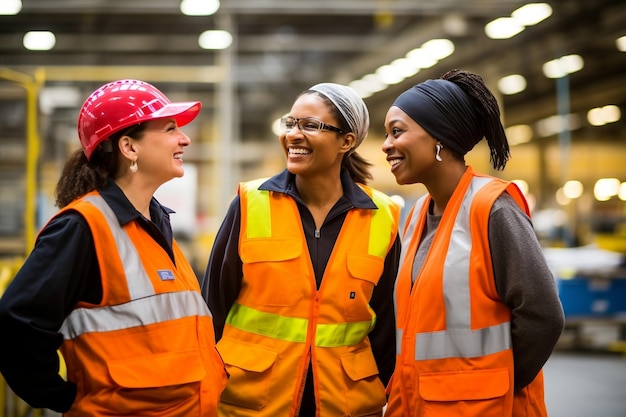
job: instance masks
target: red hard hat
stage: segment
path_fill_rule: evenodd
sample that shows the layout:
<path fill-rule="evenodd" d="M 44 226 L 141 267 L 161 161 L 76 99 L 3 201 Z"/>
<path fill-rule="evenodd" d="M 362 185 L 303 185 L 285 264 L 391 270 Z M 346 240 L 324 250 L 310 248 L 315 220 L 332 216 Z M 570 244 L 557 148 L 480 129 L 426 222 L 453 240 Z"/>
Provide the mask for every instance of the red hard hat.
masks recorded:
<path fill-rule="evenodd" d="M 151 84 L 141 81 L 128 79 L 115 81 L 104 85 L 92 93 L 82 106 L 78 120 L 78 131 L 80 141 L 87 159 L 89 159 L 98 145 L 115 133 L 134 124 L 150 120 L 168 117 L 175 117 L 178 126 L 183 126 L 191 122 L 198 114 L 201 108 L 201 102 L 186 102 L 172 103 L 164 94 Z"/>

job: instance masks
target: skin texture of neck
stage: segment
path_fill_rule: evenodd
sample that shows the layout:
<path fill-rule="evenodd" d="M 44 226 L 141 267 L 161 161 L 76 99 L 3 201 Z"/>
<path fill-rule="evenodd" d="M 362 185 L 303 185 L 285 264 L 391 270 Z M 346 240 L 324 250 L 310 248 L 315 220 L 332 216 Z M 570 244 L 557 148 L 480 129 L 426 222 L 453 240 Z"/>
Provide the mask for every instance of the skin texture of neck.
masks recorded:
<path fill-rule="evenodd" d="M 116 179 L 115 182 L 120 188 L 131 203 L 142 215 L 148 219 L 151 219 L 149 207 L 154 193 L 158 187 L 155 187 L 146 183 L 146 181 L 142 181 L 141 174 L 139 173 L 131 173 L 128 175 L 124 175 Z"/>
<path fill-rule="evenodd" d="M 438 170 L 437 175 L 433 177 L 434 179 L 424 184 L 426 187 L 434 202 L 434 214 L 439 215 L 443 214 L 448 202 L 465 172 L 467 168 L 464 162 L 454 161 L 442 162 L 442 167 Z"/>

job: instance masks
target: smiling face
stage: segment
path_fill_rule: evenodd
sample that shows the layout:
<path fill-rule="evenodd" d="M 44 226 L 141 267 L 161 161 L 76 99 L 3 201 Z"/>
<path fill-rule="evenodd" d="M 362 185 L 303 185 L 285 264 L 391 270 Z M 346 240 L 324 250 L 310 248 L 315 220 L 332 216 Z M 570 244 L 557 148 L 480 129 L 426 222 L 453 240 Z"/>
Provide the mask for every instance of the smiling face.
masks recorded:
<path fill-rule="evenodd" d="M 183 149 L 191 143 L 189 137 L 183 133 L 177 125 L 173 117 L 148 121 L 140 139 L 136 140 L 132 139 L 132 146 L 136 152 L 135 154 L 141 175 L 149 178 L 160 185 L 176 177 L 180 177 L 184 175 L 183 162 Z"/>
<path fill-rule="evenodd" d="M 349 151 L 354 142 L 354 133 L 342 134 L 328 130 L 320 130 L 313 132 L 303 132 L 297 125 L 281 134 L 279 139 L 285 155 L 288 169 L 291 173 L 302 176 L 315 176 L 319 175 L 326 176 L 331 175 L 335 176 L 340 171 L 343 154 Z M 296 119 L 309 118 L 315 118 L 328 125 L 338 126 L 338 121 L 327 103 L 316 94 L 304 94 L 295 101 L 289 113 L 290 116 Z"/>
<path fill-rule="evenodd" d="M 391 166 L 391 171 L 400 185 L 427 182 L 438 162 L 435 158 L 437 141 L 409 116 L 398 107 L 392 106 L 387 112 L 384 125 L 386 138 L 381 149 L 387 154 L 387 160 Z"/>

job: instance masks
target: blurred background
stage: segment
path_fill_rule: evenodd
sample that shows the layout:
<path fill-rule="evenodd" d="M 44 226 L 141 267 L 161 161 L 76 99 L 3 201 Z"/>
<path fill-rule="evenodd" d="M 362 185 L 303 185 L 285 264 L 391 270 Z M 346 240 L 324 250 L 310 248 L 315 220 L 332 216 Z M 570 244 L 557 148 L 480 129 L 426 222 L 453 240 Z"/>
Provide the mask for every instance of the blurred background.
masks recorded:
<path fill-rule="evenodd" d="M 535 228 L 554 272 L 568 321 L 560 348 L 626 352 L 626 275 L 624 268 L 626 241 L 626 2 L 622 0 L 558 0 L 534 3 L 514 0 L 221 0 L 0 0 L 0 294 L 32 247 L 37 232 L 55 211 L 53 191 L 66 157 L 79 146 L 76 130 L 77 111 L 90 93 L 105 82 L 123 78 L 137 78 L 154 84 L 173 100 L 201 100 L 204 106 L 199 118 L 183 129 L 193 141 L 185 155 L 185 176 L 162 186 L 156 198 L 178 212 L 172 216 L 175 232 L 200 276 L 204 270 L 215 234 L 240 181 L 269 176 L 285 167 L 274 126 L 300 92 L 321 81 L 351 84 L 365 100 L 371 112 L 370 134 L 358 151 L 375 165 L 373 186 L 396 197 L 407 208 L 426 191 L 419 185 L 398 187 L 380 149 L 384 138 L 382 127 L 385 113 L 397 95 L 411 86 L 456 67 L 479 73 L 499 100 L 513 156 L 503 173 L 490 171 L 487 145 L 479 144 L 466 159 L 477 170 L 518 182 L 531 203 Z"/>

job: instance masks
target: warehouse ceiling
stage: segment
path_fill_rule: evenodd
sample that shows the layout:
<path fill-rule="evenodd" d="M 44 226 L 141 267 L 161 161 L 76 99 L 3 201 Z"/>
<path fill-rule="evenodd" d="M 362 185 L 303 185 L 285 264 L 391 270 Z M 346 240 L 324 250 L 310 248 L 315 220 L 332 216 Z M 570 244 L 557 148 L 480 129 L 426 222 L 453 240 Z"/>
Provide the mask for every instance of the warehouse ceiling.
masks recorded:
<path fill-rule="evenodd" d="M 594 107 L 615 103 L 626 109 L 626 54 L 616 48 L 615 39 L 626 34 L 626 3 L 622 0 L 574 0 L 548 1 L 553 10 L 552 16 L 510 39 L 492 40 L 485 35 L 484 25 L 495 18 L 506 16 L 526 2 L 513 0 L 222 0 L 220 10 L 213 16 L 183 16 L 179 10 L 180 0 L 22 0 L 23 8 L 16 16 L 0 16 L 0 67 L 28 74 L 43 66 L 46 86 L 81 86 L 81 98 L 108 79 L 130 76 L 153 82 L 165 91 L 180 89 L 202 97 L 207 112 L 217 112 L 222 105 L 231 108 L 237 137 L 241 142 L 275 140 L 269 128 L 271 121 L 286 112 L 297 94 L 315 83 L 326 81 L 349 83 L 404 55 L 432 38 L 448 38 L 455 43 L 455 52 L 434 66 L 365 99 L 372 114 L 372 130 L 380 129 L 385 112 L 397 94 L 423 80 L 436 77 L 451 68 L 462 68 L 480 73 L 495 92 L 499 77 L 515 73 L 523 74 L 528 83 L 527 89 L 518 95 L 500 96 L 507 126 L 523 123 L 533 124 L 557 112 L 555 79 L 546 78 L 542 72 L 542 63 L 563 55 L 578 54 L 584 58 L 584 69 L 568 77 L 570 111 L 583 113 Z M 198 45 L 198 36 L 207 29 L 225 29 L 233 34 L 234 43 L 225 51 L 203 50 Z M 22 37 L 28 30 L 50 30 L 56 34 L 56 47 L 51 51 L 26 51 L 22 45 Z M 612 127 L 603 134 L 609 141 L 622 140 L 624 129 Z M 225 91 L 235 92 L 232 103 L 219 94 Z"/>

